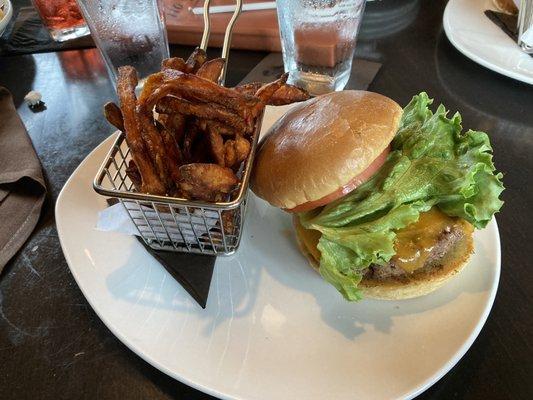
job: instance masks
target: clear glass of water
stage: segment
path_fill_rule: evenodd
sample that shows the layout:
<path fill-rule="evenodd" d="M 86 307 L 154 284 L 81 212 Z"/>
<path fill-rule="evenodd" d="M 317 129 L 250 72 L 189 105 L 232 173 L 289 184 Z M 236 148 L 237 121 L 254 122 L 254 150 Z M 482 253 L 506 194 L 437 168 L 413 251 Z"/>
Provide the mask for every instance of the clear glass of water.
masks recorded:
<path fill-rule="evenodd" d="M 356 44 L 356 40 L 360 25 L 365 4 L 365 0 L 277 0 L 277 10 L 282 42 L 282 48 L 285 72 L 289 72 L 289 82 L 307 89 L 310 93 L 315 95 L 343 89 L 349 79 Z"/>
<path fill-rule="evenodd" d="M 142 80 L 151 74 L 160 70 L 162 60 L 169 57 L 168 41 L 164 23 L 164 17 L 160 0 L 78 0 L 78 3 L 91 32 L 93 38 L 105 61 L 107 69 L 114 85 L 116 86 L 117 72 L 119 66 L 130 65 L 136 68 L 142 86 Z"/>
<path fill-rule="evenodd" d="M 518 43 L 522 49 L 524 51 L 529 54 L 533 54 L 533 0 L 521 0 L 520 4 L 518 20 Z"/>

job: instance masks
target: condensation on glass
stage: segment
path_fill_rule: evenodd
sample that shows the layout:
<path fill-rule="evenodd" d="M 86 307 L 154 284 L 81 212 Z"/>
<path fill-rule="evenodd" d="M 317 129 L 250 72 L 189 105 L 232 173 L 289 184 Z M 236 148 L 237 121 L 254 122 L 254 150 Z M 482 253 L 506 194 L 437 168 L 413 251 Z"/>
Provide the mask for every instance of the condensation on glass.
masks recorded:
<path fill-rule="evenodd" d="M 320 94 L 343 89 L 349 80 L 357 37 L 360 26 L 365 4 L 365 0 L 277 0 L 277 6 L 285 71 L 290 73 L 289 82 L 305 88 L 312 94 Z"/>

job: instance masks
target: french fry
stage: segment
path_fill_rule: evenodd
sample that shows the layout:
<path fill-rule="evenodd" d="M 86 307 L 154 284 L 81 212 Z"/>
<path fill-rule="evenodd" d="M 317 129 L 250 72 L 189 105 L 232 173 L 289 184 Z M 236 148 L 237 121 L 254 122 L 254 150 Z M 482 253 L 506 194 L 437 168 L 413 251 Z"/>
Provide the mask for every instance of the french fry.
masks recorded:
<path fill-rule="evenodd" d="M 217 164 L 221 166 L 225 166 L 225 155 L 223 138 L 216 128 L 211 127 L 208 131 L 208 136 L 212 155 Z"/>
<path fill-rule="evenodd" d="M 173 58 L 168 58 L 163 60 L 162 63 L 162 69 L 173 69 L 181 71 L 187 71 L 188 68 L 186 62 L 182 59 L 184 58 L 176 57 L 171 57 Z"/>
<path fill-rule="evenodd" d="M 235 148 L 237 163 L 240 163 L 247 159 L 251 149 L 251 145 L 249 141 L 245 138 L 239 135 L 237 135 L 235 141 Z"/>
<path fill-rule="evenodd" d="M 196 73 L 200 67 L 204 64 L 207 59 L 207 55 L 206 55 L 205 51 L 197 47 L 189 57 L 186 62 L 186 71 L 190 73 Z"/>
<path fill-rule="evenodd" d="M 104 105 L 104 115 L 108 122 L 119 130 L 124 132 L 124 123 L 121 109 L 113 102 L 109 102 Z"/>
<path fill-rule="evenodd" d="M 161 98 L 169 94 L 184 98 L 191 101 L 197 101 L 207 103 L 215 103 L 226 107 L 232 110 L 242 117 L 246 119 L 247 116 L 254 117 L 257 115 L 250 115 L 250 111 L 254 109 L 261 101 L 257 97 L 239 93 L 231 88 L 226 88 L 215 83 L 192 74 L 183 73 L 179 71 L 170 70 L 163 71 L 165 84 L 160 87 L 158 92 L 153 94 L 148 101 L 150 104 L 154 104 Z"/>
<path fill-rule="evenodd" d="M 235 140 L 227 140 L 224 144 L 224 153 L 225 167 L 236 168 L 247 158 L 249 154 L 251 149 L 251 145 L 249 141 L 245 138 L 240 135 L 236 135 Z"/>
<path fill-rule="evenodd" d="M 168 158 L 168 155 L 162 137 L 154 124 L 153 117 L 150 116 L 152 112 L 145 109 L 141 106 L 137 106 L 137 113 L 142 131 L 142 137 L 145 143 L 160 180 L 164 184 L 166 194 L 174 185 L 172 177 L 173 173 L 172 169 L 172 165 Z"/>
<path fill-rule="evenodd" d="M 237 163 L 237 156 L 235 146 L 235 141 L 231 139 L 227 140 L 224 144 L 224 156 L 225 166 L 228 167 L 233 168 Z"/>
<path fill-rule="evenodd" d="M 264 104 L 268 104 L 270 99 L 276 92 L 279 89 L 284 85 L 288 77 L 288 73 L 286 73 L 276 80 L 261 87 L 254 95 L 261 100 Z"/>
<path fill-rule="evenodd" d="M 229 235 L 234 234 L 236 225 L 235 222 L 235 210 L 225 210 L 227 211 L 222 211 L 221 216 L 221 217 L 223 224 L 224 233 Z"/>
<path fill-rule="evenodd" d="M 253 96 L 261 87 L 265 85 L 264 83 L 260 82 L 252 82 L 250 83 L 244 84 L 236 86 L 234 89 L 240 93 L 251 95 Z"/>
<path fill-rule="evenodd" d="M 134 161 L 135 160 L 130 160 L 127 168 L 126 169 L 126 175 L 128 176 L 137 192 L 142 190 L 142 180 L 139 169 L 138 168 Z"/>
<path fill-rule="evenodd" d="M 165 127 L 173 136 L 175 140 L 178 145 L 180 144 L 185 132 L 186 116 L 178 113 L 170 114 L 167 115 Z"/>
<path fill-rule="evenodd" d="M 218 83 L 221 73 L 225 63 L 225 59 L 221 58 L 217 58 L 206 62 L 200 67 L 196 73 L 197 76 L 210 81 Z"/>
<path fill-rule="evenodd" d="M 198 118 L 218 121 L 230 126 L 239 131 L 247 131 L 247 126 L 244 120 L 239 116 L 233 113 L 221 106 L 216 104 L 194 103 L 180 98 L 168 96 L 160 99 L 156 106 L 156 111 L 159 113 L 171 114 L 172 113 L 177 113 L 194 116 Z"/>
<path fill-rule="evenodd" d="M 198 124 L 193 121 L 189 121 L 186 125 L 183 141 L 183 157 L 186 162 L 190 162 L 192 159 L 192 147 L 195 139 L 199 132 Z"/>
<path fill-rule="evenodd" d="M 284 105 L 307 100 L 311 97 L 306 90 L 290 84 L 284 83 L 271 95 L 266 104 L 275 106 Z M 265 84 L 260 82 L 253 82 L 237 86 L 234 89 L 240 93 L 251 95 L 255 95 Z"/>
<path fill-rule="evenodd" d="M 125 136 L 132 157 L 139 170 L 141 177 L 141 188 L 142 192 L 153 194 L 165 194 L 165 188 L 158 175 L 146 148 L 136 110 L 136 105 L 135 88 L 138 82 L 136 70 L 128 65 L 118 68 L 117 91 L 124 120 Z"/>
<path fill-rule="evenodd" d="M 141 92 L 138 100 L 139 104 L 145 104 L 147 100 L 153 92 L 163 84 L 164 80 L 164 75 L 160 72 L 149 75 L 146 79 Z"/>
<path fill-rule="evenodd" d="M 174 184 L 170 187 L 177 186 L 179 181 L 181 177 L 179 170 L 179 166 L 183 164 L 183 158 L 181 152 L 177 143 L 173 135 L 165 128 L 161 126 L 160 132 L 164 146 L 165 146 L 167 155 L 167 166 L 170 173 L 170 177 Z"/>
<path fill-rule="evenodd" d="M 274 93 L 269 99 L 267 104 L 277 106 L 290 104 L 307 100 L 311 97 L 307 91 L 296 86 L 285 83 L 277 90 Z"/>
<path fill-rule="evenodd" d="M 205 201 L 223 201 L 225 197 L 235 189 L 239 181 L 231 169 L 214 164 L 202 163 L 195 163 L 181 166 L 180 171 L 182 175 L 182 179 L 180 183 L 180 189 L 192 198 Z"/>
<path fill-rule="evenodd" d="M 211 128 L 217 129 L 220 134 L 224 136 L 235 136 L 236 132 L 235 128 L 217 121 L 211 120 L 202 120 L 204 121 L 206 125 L 206 129 L 213 129 Z"/>

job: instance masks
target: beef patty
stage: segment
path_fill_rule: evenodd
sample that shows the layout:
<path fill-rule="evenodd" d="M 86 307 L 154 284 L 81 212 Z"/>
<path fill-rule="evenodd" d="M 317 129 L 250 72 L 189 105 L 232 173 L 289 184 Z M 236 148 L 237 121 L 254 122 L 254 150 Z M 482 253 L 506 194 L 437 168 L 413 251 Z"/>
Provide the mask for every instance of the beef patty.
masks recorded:
<path fill-rule="evenodd" d="M 415 271 L 414 273 L 428 272 L 428 271 L 441 267 L 440 261 L 464 236 L 464 231 L 458 227 L 452 226 L 451 228 L 447 228 L 440 234 L 437 242 L 433 247 L 423 267 Z M 373 264 L 363 271 L 364 279 L 384 280 L 387 279 L 401 279 L 410 275 L 412 275 L 396 265 L 393 259 L 385 265 L 381 265 Z"/>

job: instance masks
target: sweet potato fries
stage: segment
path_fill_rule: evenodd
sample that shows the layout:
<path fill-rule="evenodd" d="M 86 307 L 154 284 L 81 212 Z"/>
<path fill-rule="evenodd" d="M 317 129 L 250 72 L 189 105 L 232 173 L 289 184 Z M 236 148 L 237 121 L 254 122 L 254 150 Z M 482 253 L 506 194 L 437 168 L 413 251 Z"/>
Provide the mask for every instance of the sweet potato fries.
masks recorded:
<path fill-rule="evenodd" d="M 131 156 L 126 172 L 137 192 L 213 202 L 227 201 L 239 184 L 238 172 L 250 153 L 257 119 L 267 104 L 280 105 L 308 99 L 309 95 L 302 89 L 286 84 L 286 75 L 269 84 L 253 83 L 229 89 L 218 84 L 225 60 L 219 58 L 208 61 L 204 51 L 196 49 L 187 60 L 172 58 L 163 61 L 161 71 L 148 77 L 138 98 L 134 95 L 138 79 L 135 69 L 129 66 L 119 67 L 117 89 L 120 107 L 113 103 L 107 103 L 104 107 L 104 115 L 113 126 L 124 132 Z"/>

